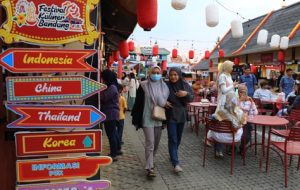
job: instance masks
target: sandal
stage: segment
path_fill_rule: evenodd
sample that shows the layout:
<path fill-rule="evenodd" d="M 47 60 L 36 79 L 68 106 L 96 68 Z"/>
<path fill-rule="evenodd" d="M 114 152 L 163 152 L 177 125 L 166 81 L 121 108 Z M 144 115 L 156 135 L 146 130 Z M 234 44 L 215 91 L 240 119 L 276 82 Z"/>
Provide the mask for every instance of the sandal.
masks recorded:
<path fill-rule="evenodd" d="M 156 175 L 154 171 L 154 169 L 147 169 L 147 177 L 156 177 Z"/>

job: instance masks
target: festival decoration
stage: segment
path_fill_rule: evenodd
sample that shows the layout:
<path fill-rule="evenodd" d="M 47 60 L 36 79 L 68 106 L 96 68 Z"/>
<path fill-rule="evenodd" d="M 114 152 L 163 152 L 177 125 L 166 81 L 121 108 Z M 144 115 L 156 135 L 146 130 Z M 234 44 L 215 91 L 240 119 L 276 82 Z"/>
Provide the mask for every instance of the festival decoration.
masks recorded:
<path fill-rule="evenodd" d="M 204 57 L 205 59 L 209 59 L 210 57 L 210 53 L 207 49 L 205 52 L 205 56 Z"/>
<path fill-rule="evenodd" d="M 235 66 L 239 65 L 240 61 L 240 58 L 236 57 L 235 59 L 234 57 L 234 65 L 237 65 Z"/>
<path fill-rule="evenodd" d="M 130 52 L 134 51 L 135 49 L 134 43 L 131 39 L 128 43 L 128 48 Z"/>
<path fill-rule="evenodd" d="M 136 2 L 136 6 L 137 20 L 140 27 L 144 29 L 144 31 L 151 31 L 152 28 L 156 26 L 157 22 L 157 0 L 137 0 Z"/>
<path fill-rule="evenodd" d="M 285 36 L 283 36 L 282 38 L 281 36 L 280 45 L 280 49 L 285 49 L 283 50 L 288 49 L 289 43 L 289 37 Z"/>
<path fill-rule="evenodd" d="M 185 8 L 187 3 L 187 0 L 172 0 L 171 5 L 175 10 L 181 10 Z"/>
<path fill-rule="evenodd" d="M 259 31 L 257 39 L 257 44 L 260 45 L 266 45 L 267 43 L 268 35 L 268 31 L 264 29 L 263 29 Z"/>
<path fill-rule="evenodd" d="M 276 34 L 274 34 L 271 38 L 270 47 L 273 48 L 278 48 L 280 43 L 280 36 Z"/>
<path fill-rule="evenodd" d="M 205 11 L 206 15 L 206 25 L 210 27 L 214 27 L 218 25 L 219 21 L 219 13 L 218 6 L 215 4 L 214 3 L 207 5 Z"/>
<path fill-rule="evenodd" d="M 188 55 L 189 55 L 189 59 L 194 59 L 194 50 L 189 50 Z"/>
<path fill-rule="evenodd" d="M 112 52 L 112 54 L 114 62 L 118 61 L 120 56 L 120 52 L 116 50 Z"/>
<path fill-rule="evenodd" d="M 177 58 L 178 54 L 178 50 L 177 49 L 173 49 L 172 52 L 172 58 Z"/>
<path fill-rule="evenodd" d="M 157 56 L 159 53 L 159 48 L 156 42 L 155 44 L 152 48 L 152 56 Z"/>
<path fill-rule="evenodd" d="M 209 67 L 212 68 L 213 66 L 213 61 L 211 59 L 209 62 Z"/>
<path fill-rule="evenodd" d="M 219 58 L 223 58 L 225 55 L 225 54 L 223 49 L 219 49 L 218 54 L 219 54 Z"/>
<path fill-rule="evenodd" d="M 281 50 L 279 51 L 278 52 L 278 59 L 277 57 L 278 61 L 279 62 L 283 63 L 285 60 L 285 52 Z"/>
<path fill-rule="evenodd" d="M 242 21 L 238 18 L 234 18 L 236 19 L 232 20 L 231 25 L 231 33 L 233 38 L 241 38 L 243 35 L 243 28 Z"/>
<path fill-rule="evenodd" d="M 124 40 L 120 42 L 119 45 L 120 56 L 124 59 L 126 59 L 129 55 L 129 50 L 127 41 Z"/>

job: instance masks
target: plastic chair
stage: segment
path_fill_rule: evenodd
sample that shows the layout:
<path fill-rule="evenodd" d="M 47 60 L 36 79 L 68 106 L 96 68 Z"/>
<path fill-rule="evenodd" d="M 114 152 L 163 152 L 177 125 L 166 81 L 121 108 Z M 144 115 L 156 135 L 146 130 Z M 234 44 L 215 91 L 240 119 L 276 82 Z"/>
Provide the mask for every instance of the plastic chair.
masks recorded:
<path fill-rule="evenodd" d="M 298 163 L 297 170 L 299 170 L 300 166 L 300 122 L 297 122 L 294 127 L 289 130 L 282 133 L 280 133 L 280 130 L 273 131 L 275 130 L 273 129 L 272 128 L 269 132 L 269 136 L 267 148 L 267 157 L 266 168 L 266 172 L 268 172 L 269 166 L 269 152 L 271 147 L 280 155 L 277 151 L 278 149 L 278 151 L 283 153 L 284 159 L 282 160 L 282 157 L 280 157 L 283 163 L 284 167 L 285 188 L 286 187 L 288 186 L 288 172 L 287 174 L 288 168 L 288 156 L 297 155 L 298 155 Z M 283 142 L 276 142 L 271 140 L 271 134 L 274 135 L 278 136 L 278 133 L 282 134 L 279 136 L 284 137 L 285 137 L 285 141 Z"/>
<path fill-rule="evenodd" d="M 235 139 L 235 135 L 236 129 L 233 127 L 231 122 L 229 121 L 220 121 L 207 118 L 206 121 L 206 133 L 204 145 L 203 160 L 203 168 L 205 165 L 206 155 L 207 145 L 206 147 L 207 141 L 209 141 L 215 143 L 219 143 L 232 146 L 231 147 L 231 163 L 230 170 L 231 176 L 233 173 L 234 160 L 235 154 L 234 150 L 235 148 L 235 144 L 238 142 L 233 139 Z M 208 139 L 208 132 L 209 130 L 219 133 L 228 133 L 232 135 L 232 140 L 230 143 L 226 143 L 220 142 L 214 139 Z M 243 135 L 244 144 L 242 156 L 243 161 L 243 165 L 245 165 L 245 151 L 246 139 L 246 135 Z M 216 150 L 214 150 L 214 153 L 216 153 Z"/>
<path fill-rule="evenodd" d="M 192 122 L 192 119 L 195 115 L 196 114 L 195 111 L 195 107 L 188 104 L 187 105 L 187 113 L 190 123 L 190 125 L 192 129 L 193 131 L 194 129 Z"/>
<path fill-rule="evenodd" d="M 272 109 L 267 109 L 263 108 L 263 105 L 260 99 L 254 98 L 253 99 L 256 105 L 258 112 L 259 115 L 265 115 L 267 113 L 272 113 L 273 115 L 274 110 Z"/>

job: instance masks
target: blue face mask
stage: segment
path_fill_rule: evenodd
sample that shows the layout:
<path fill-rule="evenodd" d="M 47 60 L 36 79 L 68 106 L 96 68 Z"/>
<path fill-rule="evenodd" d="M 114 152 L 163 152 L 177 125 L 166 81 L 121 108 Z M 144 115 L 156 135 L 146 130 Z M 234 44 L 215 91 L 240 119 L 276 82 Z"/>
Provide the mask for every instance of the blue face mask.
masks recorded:
<path fill-rule="evenodd" d="M 161 78 L 161 74 L 151 74 L 150 77 L 152 81 L 159 81 Z"/>

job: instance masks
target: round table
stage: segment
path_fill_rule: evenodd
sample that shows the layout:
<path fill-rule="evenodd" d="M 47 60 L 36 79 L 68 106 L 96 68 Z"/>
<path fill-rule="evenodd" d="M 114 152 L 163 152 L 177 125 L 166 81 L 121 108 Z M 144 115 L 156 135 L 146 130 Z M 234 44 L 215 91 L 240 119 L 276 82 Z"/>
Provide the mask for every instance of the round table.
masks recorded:
<path fill-rule="evenodd" d="M 199 107 L 206 107 L 213 106 L 217 106 L 217 104 L 211 103 L 196 102 L 190 102 L 189 104 L 190 106 Z"/>
<path fill-rule="evenodd" d="M 276 115 L 276 105 L 282 105 L 280 106 L 287 105 L 290 103 L 286 101 L 279 101 L 271 99 L 269 100 L 261 100 L 261 104 L 272 104 L 273 110 L 272 115 Z"/>

